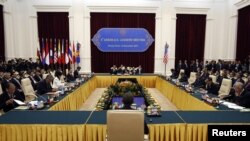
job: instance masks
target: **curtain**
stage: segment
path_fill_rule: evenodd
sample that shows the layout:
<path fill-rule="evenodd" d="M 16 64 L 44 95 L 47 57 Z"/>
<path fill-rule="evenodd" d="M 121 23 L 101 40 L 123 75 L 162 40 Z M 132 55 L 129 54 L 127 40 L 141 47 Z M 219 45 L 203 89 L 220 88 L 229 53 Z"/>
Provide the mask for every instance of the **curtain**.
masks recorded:
<path fill-rule="evenodd" d="M 58 38 L 63 39 L 61 38 L 68 39 L 69 39 L 69 25 L 68 12 L 39 12 L 37 13 L 38 17 L 38 27 L 39 39 L 42 38 L 51 38 L 53 39 Z"/>
<path fill-rule="evenodd" d="M 3 5 L 0 5 L 0 60 L 3 60 L 4 62 L 5 58 L 5 45 L 4 30 L 4 24 L 3 9 Z"/>
<path fill-rule="evenodd" d="M 190 63 L 191 60 L 200 59 L 198 60 L 203 60 L 204 58 L 204 53 L 205 35 L 206 19 L 206 15 L 199 15 L 181 14 L 177 14 L 176 33 L 176 41 L 175 64 L 177 65 L 179 60 L 186 60 Z"/>
<path fill-rule="evenodd" d="M 238 10 L 238 23 L 237 40 L 236 57 L 237 60 L 242 60 L 246 58 L 250 53 L 250 5 L 248 6 Z"/>
<path fill-rule="evenodd" d="M 154 71 L 154 52 L 155 46 L 154 48 L 155 43 L 153 41 L 153 44 L 149 47 L 147 51 L 143 52 L 134 52 L 130 53 L 126 52 L 103 52 L 99 51 L 97 47 L 91 41 L 91 64 L 92 72 L 105 73 L 106 71 L 106 73 L 110 71 L 110 67 L 114 65 L 120 66 L 122 64 L 126 66 L 136 67 L 140 65 L 142 66 L 142 72 L 147 73 L 153 73 Z M 155 35 L 155 14 L 149 13 L 140 13 L 91 13 L 91 39 L 95 35 L 98 30 L 105 27 L 118 28 L 143 28 L 147 29 L 150 34 L 151 34 L 154 39 Z"/>
<path fill-rule="evenodd" d="M 62 38 L 64 41 L 64 51 L 63 51 L 65 54 L 66 44 L 66 40 L 70 41 L 69 40 L 69 23 L 68 12 L 37 12 L 38 18 L 38 33 L 39 37 L 40 47 L 42 47 L 42 39 L 44 39 L 44 45 L 46 41 L 45 41 L 47 38 L 50 45 L 50 39 L 52 39 L 53 53 L 54 56 L 54 44 L 56 44 L 57 51 L 58 49 L 58 43 L 60 39 L 60 44 L 62 48 Z M 50 66 L 52 67 L 59 68 L 59 67 L 63 69 L 64 71 L 64 69 L 69 67 L 69 65 L 57 64 L 51 64 Z M 47 68 L 47 65 L 44 66 Z M 43 50 L 41 49 L 40 49 L 41 51 Z"/>

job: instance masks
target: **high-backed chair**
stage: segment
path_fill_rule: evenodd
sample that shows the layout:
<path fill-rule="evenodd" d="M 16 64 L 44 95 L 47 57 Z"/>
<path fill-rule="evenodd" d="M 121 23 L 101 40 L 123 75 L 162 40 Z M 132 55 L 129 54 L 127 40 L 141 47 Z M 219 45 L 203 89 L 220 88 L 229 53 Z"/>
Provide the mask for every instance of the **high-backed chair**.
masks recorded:
<path fill-rule="evenodd" d="M 185 73 L 185 70 L 184 69 L 180 69 L 180 70 L 178 78 L 179 80 L 181 77 L 180 73 L 181 75 L 181 73 Z"/>
<path fill-rule="evenodd" d="M 1 96 L 3 92 L 1 84 L 0 85 L 0 94 Z M 0 109 L 0 116 L 4 113 L 2 109 Z"/>
<path fill-rule="evenodd" d="M 242 78 L 245 83 L 246 84 L 248 80 L 248 78 L 246 77 L 242 77 Z"/>
<path fill-rule="evenodd" d="M 209 75 L 210 78 L 212 78 L 212 82 L 215 83 L 217 83 L 217 76 L 213 75 Z"/>
<path fill-rule="evenodd" d="M 196 72 L 192 72 L 191 71 L 190 76 L 188 80 L 188 83 L 191 84 L 195 82 L 196 78 Z"/>
<path fill-rule="evenodd" d="M 25 97 L 25 101 L 28 102 L 33 100 L 37 97 L 33 88 L 31 82 L 29 78 L 25 78 L 21 80 L 21 83 L 22 87 Z"/>
<path fill-rule="evenodd" d="M 0 111 L 0 116 L 4 114 L 4 112 L 2 108 Z"/>
<path fill-rule="evenodd" d="M 45 79 L 46 78 L 48 74 L 47 73 L 42 75 L 42 79 Z"/>
<path fill-rule="evenodd" d="M 232 80 L 230 79 L 225 79 L 225 77 L 222 81 L 222 83 L 219 90 L 218 94 L 220 94 L 217 96 L 222 97 L 223 97 L 229 94 L 232 87 Z"/>
<path fill-rule="evenodd" d="M 3 92 L 2 87 L 0 83 L 0 96 Z"/>
<path fill-rule="evenodd" d="M 144 141 L 144 115 L 143 111 L 133 110 L 109 110 L 107 113 L 107 141 Z"/>

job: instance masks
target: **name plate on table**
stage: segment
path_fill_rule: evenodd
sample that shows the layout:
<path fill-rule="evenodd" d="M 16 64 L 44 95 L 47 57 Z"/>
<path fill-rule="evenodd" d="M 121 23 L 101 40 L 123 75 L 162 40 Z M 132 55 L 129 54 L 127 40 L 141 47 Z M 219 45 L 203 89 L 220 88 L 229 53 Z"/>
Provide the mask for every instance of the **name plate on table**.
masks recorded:
<path fill-rule="evenodd" d="M 92 39 L 93 42 L 97 47 L 100 51 L 105 52 L 142 52 L 146 51 L 153 42 L 154 40 L 147 30 L 143 28 L 101 28 L 94 36 Z"/>

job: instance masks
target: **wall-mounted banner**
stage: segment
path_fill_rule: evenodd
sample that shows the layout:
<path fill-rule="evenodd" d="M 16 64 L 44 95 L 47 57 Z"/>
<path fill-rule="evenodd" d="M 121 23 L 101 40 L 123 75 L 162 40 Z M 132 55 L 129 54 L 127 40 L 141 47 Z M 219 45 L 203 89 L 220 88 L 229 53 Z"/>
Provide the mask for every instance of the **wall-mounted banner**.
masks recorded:
<path fill-rule="evenodd" d="M 97 32 L 92 39 L 93 43 L 97 46 L 100 51 L 105 52 L 142 52 L 146 51 L 153 42 L 154 40 L 147 30 L 143 28 L 101 28 Z"/>

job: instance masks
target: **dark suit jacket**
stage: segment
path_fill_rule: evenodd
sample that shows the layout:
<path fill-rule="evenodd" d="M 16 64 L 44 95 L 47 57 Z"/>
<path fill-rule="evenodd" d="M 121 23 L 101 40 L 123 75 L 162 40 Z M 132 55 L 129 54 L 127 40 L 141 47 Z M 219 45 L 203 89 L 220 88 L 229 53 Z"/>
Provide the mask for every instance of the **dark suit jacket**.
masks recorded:
<path fill-rule="evenodd" d="M 35 75 L 34 78 L 36 81 L 37 82 L 39 82 L 43 80 L 41 76 L 37 75 Z"/>
<path fill-rule="evenodd" d="M 3 79 L 1 85 L 2 85 L 2 89 L 4 93 L 6 90 L 7 84 L 11 81 L 9 80 Z"/>
<path fill-rule="evenodd" d="M 250 82 L 247 82 L 244 87 L 245 90 L 250 91 Z"/>
<path fill-rule="evenodd" d="M 80 77 L 79 72 L 80 71 L 76 70 L 74 72 L 74 76 L 75 78 L 79 78 Z"/>
<path fill-rule="evenodd" d="M 71 73 L 67 74 L 66 78 L 67 82 L 70 82 L 75 81 L 75 77 L 71 74 L 69 74 Z"/>
<path fill-rule="evenodd" d="M 219 86 L 216 84 L 212 83 L 209 87 L 209 85 L 206 85 L 206 89 L 208 93 L 218 95 Z"/>
<path fill-rule="evenodd" d="M 232 85 L 234 85 L 236 81 L 237 82 L 242 82 L 240 83 L 245 84 L 245 82 L 242 78 L 238 78 L 238 79 L 233 78 L 231 79 L 232 81 Z"/>
<path fill-rule="evenodd" d="M 250 92 L 245 90 L 245 91 L 242 92 L 240 96 L 235 96 L 234 101 L 237 105 L 242 106 L 248 108 L 250 108 Z"/>
<path fill-rule="evenodd" d="M 194 83 L 192 84 L 195 88 L 196 87 L 200 88 L 205 86 L 205 82 L 200 78 L 196 79 Z"/>
<path fill-rule="evenodd" d="M 17 107 L 18 106 L 19 106 L 18 104 L 14 102 L 12 105 L 6 105 L 6 101 L 10 99 L 11 99 L 8 94 L 9 93 L 5 92 L 1 95 L 0 96 L 0 109 L 3 109 L 4 112 L 7 112 Z M 25 100 L 25 96 L 21 93 L 19 91 L 15 91 L 13 95 L 15 97 L 13 98 L 21 101 L 24 101 Z"/>
<path fill-rule="evenodd" d="M 11 84 L 12 82 L 16 87 L 17 89 L 21 90 L 22 89 L 21 86 L 21 81 L 20 80 L 16 78 L 12 78 L 11 80 Z"/>
<path fill-rule="evenodd" d="M 180 78 L 179 81 L 180 82 L 187 82 L 188 80 L 189 79 L 185 76 L 184 76 Z"/>
<path fill-rule="evenodd" d="M 37 93 L 40 95 L 47 93 L 52 91 L 52 88 L 50 84 L 46 83 L 46 81 L 44 80 L 42 81 L 40 81 L 37 86 Z"/>
<path fill-rule="evenodd" d="M 29 76 L 29 78 L 31 82 L 32 86 L 34 90 L 37 90 L 37 84 L 38 84 L 34 77 L 33 76 Z"/>

